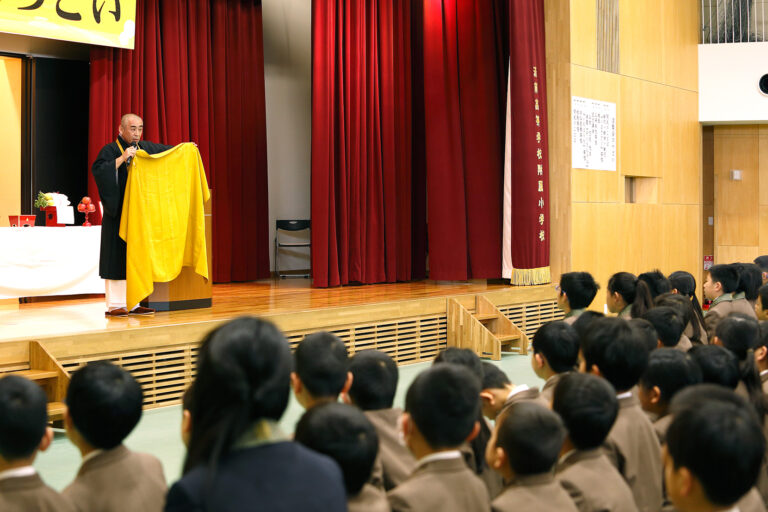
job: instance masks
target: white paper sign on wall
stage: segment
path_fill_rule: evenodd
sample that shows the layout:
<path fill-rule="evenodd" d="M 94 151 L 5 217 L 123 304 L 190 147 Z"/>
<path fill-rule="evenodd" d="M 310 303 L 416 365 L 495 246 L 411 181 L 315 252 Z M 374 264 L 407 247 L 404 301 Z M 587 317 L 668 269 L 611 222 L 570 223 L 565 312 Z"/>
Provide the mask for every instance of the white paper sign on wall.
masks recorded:
<path fill-rule="evenodd" d="M 616 104 L 580 97 L 572 96 L 572 167 L 578 169 L 616 171 L 617 138 L 616 133 Z"/>

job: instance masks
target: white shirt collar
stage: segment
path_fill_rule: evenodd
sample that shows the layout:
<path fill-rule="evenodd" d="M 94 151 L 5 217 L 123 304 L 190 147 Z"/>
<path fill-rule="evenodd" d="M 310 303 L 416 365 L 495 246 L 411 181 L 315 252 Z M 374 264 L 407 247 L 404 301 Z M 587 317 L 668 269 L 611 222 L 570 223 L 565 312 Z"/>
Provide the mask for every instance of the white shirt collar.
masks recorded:
<path fill-rule="evenodd" d="M 562 464 L 574 454 L 576 453 L 576 449 L 575 448 L 570 450 L 561 456 L 558 461 L 558 464 Z"/>
<path fill-rule="evenodd" d="M 89 460 L 95 457 L 103 452 L 104 450 L 97 449 L 89 453 L 82 458 L 82 464 L 86 463 Z"/>
<path fill-rule="evenodd" d="M 36 474 L 34 467 L 30 466 L 23 466 L 23 467 L 11 469 L 4 471 L 0 472 L 0 480 L 12 478 L 31 476 Z"/>
<path fill-rule="evenodd" d="M 632 397 L 632 392 L 630 391 L 628 391 L 623 393 L 617 394 L 617 399 L 629 398 Z"/>
<path fill-rule="evenodd" d="M 515 386 L 508 396 L 507 399 L 508 400 L 515 395 L 530 389 L 529 386 L 528 386 L 524 384 L 520 384 L 522 385 Z"/>
<path fill-rule="evenodd" d="M 438 452 L 425 456 L 418 461 L 417 467 L 419 467 L 433 461 L 446 460 L 457 458 L 461 458 L 462 456 L 460 450 L 450 450 L 448 451 L 444 451 Z"/>
<path fill-rule="evenodd" d="M 768 374 L 768 369 L 760 371 L 759 375 L 762 377 L 763 375 Z"/>

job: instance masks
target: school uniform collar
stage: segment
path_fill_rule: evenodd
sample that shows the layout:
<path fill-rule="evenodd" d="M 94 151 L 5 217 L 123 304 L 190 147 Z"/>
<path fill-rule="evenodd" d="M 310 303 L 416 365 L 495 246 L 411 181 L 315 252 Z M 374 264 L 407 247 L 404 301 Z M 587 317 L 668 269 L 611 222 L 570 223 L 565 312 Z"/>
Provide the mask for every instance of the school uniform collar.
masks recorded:
<path fill-rule="evenodd" d="M 585 308 L 582 308 L 578 309 L 573 309 L 566 314 L 564 318 L 564 319 L 572 317 L 577 317 L 581 315 L 587 309 Z"/>
<path fill-rule="evenodd" d="M 736 292 L 732 294 L 732 300 L 746 299 L 746 297 L 745 292 Z"/>
<path fill-rule="evenodd" d="M 637 397 L 630 391 L 632 390 L 617 394 L 617 398 L 620 408 L 630 407 L 631 406 L 638 405 L 639 401 Z"/>
<path fill-rule="evenodd" d="M 251 448 L 267 444 L 271 444 L 288 440 L 288 438 L 281 429 L 276 421 L 267 419 L 263 419 L 256 422 L 235 444 L 234 449 L 242 449 Z"/>
<path fill-rule="evenodd" d="M 534 474 L 532 475 L 516 476 L 511 480 L 511 485 L 524 486 L 528 487 L 531 486 L 545 485 L 554 482 L 554 472 L 550 471 L 550 472 Z"/>
<path fill-rule="evenodd" d="M 626 305 L 621 311 L 618 315 L 619 318 L 630 318 L 631 316 L 631 311 L 632 305 Z"/>
<path fill-rule="evenodd" d="M 529 390 L 531 388 L 530 387 L 524 384 L 520 384 L 522 385 L 515 386 L 512 390 L 508 395 L 506 399 L 506 401 L 508 401 L 517 394 L 522 393 Z"/>
<path fill-rule="evenodd" d="M 447 451 L 443 451 L 430 454 L 421 458 L 417 463 L 417 468 L 422 467 L 432 462 L 444 461 L 456 459 L 462 459 L 463 463 L 462 453 L 458 450 L 451 450 Z"/>
<path fill-rule="evenodd" d="M 581 450 L 574 448 L 561 456 L 557 464 L 557 469 L 560 470 L 581 461 L 588 460 L 600 457 L 602 454 L 601 448 L 597 448 L 586 450 Z"/>
<path fill-rule="evenodd" d="M 107 450 L 97 450 L 88 454 L 84 457 L 78 472 L 78 476 L 92 470 L 96 470 L 106 465 L 108 465 L 120 460 L 128 456 L 130 452 L 125 446 L 121 444 L 114 448 Z"/>
<path fill-rule="evenodd" d="M 766 382 L 764 381 L 768 380 L 768 370 L 761 370 L 759 374 L 761 381 L 762 382 Z"/>
<path fill-rule="evenodd" d="M 543 391 L 555 386 L 563 375 L 562 373 L 558 373 L 549 377 L 545 382 L 542 388 L 542 392 Z"/>
<path fill-rule="evenodd" d="M 0 472 L 0 480 L 5 480 L 5 479 L 25 477 L 36 475 L 36 471 L 33 466 L 25 466 L 17 468 L 11 469 Z"/>
<path fill-rule="evenodd" d="M 710 308 L 713 307 L 722 302 L 726 302 L 733 301 L 733 295 L 730 293 L 724 293 L 712 301 Z"/>

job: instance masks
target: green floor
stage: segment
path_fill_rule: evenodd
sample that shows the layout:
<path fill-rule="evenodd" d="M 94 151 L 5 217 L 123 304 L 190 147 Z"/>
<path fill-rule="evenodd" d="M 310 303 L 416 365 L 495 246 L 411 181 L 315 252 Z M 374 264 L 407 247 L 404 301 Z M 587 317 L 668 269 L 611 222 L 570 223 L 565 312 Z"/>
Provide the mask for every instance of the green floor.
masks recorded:
<path fill-rule="evenodd" d="M 180 405 L 145 412 L 140 423 L 129 437 L 126 443 L 131 449 L 154 454 L 162 461 L 168 482 L 172 483 L 180 477 L 185 451 L 179 435 L 181 412 Z M 62 433 L 57 432 L 54 441 L 47 451 L 38 455 L 35 466 L 46 482 L 56 489 L 63 489 L 72 481 L 80 465 L 80 454 Z M 515 384 L 539 385 L 543 382 L 532 372 L 529 356 L 505 355 L 498 364 Z M 417 374 L 428 367 L 431 363 L 420 363 L 401 367 L 398 391 L 395 401 L 396 406 L 402 407 L 406 390 Z M 286 432 L 292 432 L 303 411 L 292 396 L 288 408 L 281 421 Z"/>

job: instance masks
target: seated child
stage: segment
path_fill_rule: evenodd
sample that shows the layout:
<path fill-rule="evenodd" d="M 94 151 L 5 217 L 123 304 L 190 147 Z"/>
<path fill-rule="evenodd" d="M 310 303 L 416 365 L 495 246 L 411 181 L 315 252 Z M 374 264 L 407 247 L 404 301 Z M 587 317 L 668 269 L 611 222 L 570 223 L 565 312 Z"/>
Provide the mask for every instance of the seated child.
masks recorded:
<path fill-rule="evenodd" d="M 694 321 L 686 327 L 684 333 L 692 342 L 696 343 L 694 329 L 694 324 L 697 324 L 699 335 L 699 342 L 704 345 L 709 343 L 705 327 L 703 312 L 696 293 L 696 281 L 693 275 L 686 271 L 676 271 L 669 275 L 669 279 L 672 286 L 672 293 L 683 297 L 689 300 L 694 317 Z"/>
<path fill-rule="evenodd" d="M 674 348 L 683 352 L 687 352 L 692 346 L 691 341 L 683 335 L 685 325 L 682 318 L 674 308 L 665 306 L 659 306 L 650 310 L 643 315 L 643 319 L 648 320 L 654 327 L 658 335 L 658 347 L 665 347 Z"/>
<path fill-rule="evenodd" d="M 610 312 L 618 314 L 618 317 L 628 319 L 640 317 L 649 309 L 654 306 L 652 300 L 648 286 L 646 282 L 638 279 L 635 275 L 627 272 L 619 272 L 610 277 L 607 287 L 606 304 Z"/>
<path fill-rule="evenodd" d="M 492 503 L 493 512 L 514 512 L 519 511 L 536 512 L 559 511 L 557 512 L 577 511 L 576 505 L 565 490 L 554 478 L 553 469 L 558 460 L 565 433 L 562 421 L 556 413 L 541 405 L 529 402 L 521 402 L 513 405 L 503 413 L 496 425 L 486 453 L 488 464 L 502 475 L 505 481 L 510 483 Z"/>
<path fill-rule="evenodd" d="M 634 318 L 628 321 L 638 337 L 639 337 L 649 353 L 658 348 L 659 336 L 654 326 L 648 321 L 642 318 Z"/>
<path fill-rule="evenodd" d="M 721 387 L 703 384 L 681 391 L 673 400 L 671 408 L 674 418 L 669 427 L 663 455 L 668 495 L 677 510 L 681 512 L 698 512 L 724 510 L 739 510 L 740 506 L 735 508 L 741 499 L 750 493 L 761 469 L 766 443 L 760 424 L 744 399 Z"/>
<path fill-rule="evenodd" d="M 592 275 L 586 272 L 569 272 L 562 275 L 558 286 L 557 287 L 558 295 L 557 299 L 558 307 L 565 312 L 565 316 L 564 321 L 569 324 L 573 324 L 580 314 L 583 313 L 592 302 L 597 293 L 599 286 L 595 281 Z"/>
<path fill-rule="evenodd" d="M 758 291 L 758 296 L 756 300 L 755 307 L 755 311 L 758 321 L 764 321 L 768 320 L 768 285 L 763 284 Z"/>
<path fill-rule="evenodd" d="M 755 305 L 759 288 L 762 284 L 762 273 L 759 267 L 752 263 L 734 263 L 733 265 L 739 277 L 738 285 L 733 294 L 733 305 L 734 311 L 740 313 L 756 318 L 755 309 Z"/>
<path fill-rule="evenodd" d="M 655 270 L 643 273 L 638 276 L 638 280 L 645 282 L 648 286 L 652 299 L 655 299 L 656 297 L 665 293 L 671 292 L 672 288 L 671 284 L 667 277 L 657 269 Z"/>
<path fill-rule="evenodd" d="M 639 511 L 658 511 L 662 504 L 660 445 L 652 424 L 640 407 L 639 401 L 632 390 L 638 382 L 648 363 L 648 351 L 644 342 L 630 323 L 618 318 L 604 318 L 595 321 L 581 344 L 583 359 L 583 371 L 605 378 L 616 389 L 619 406 L 618 417 L 608 436 L 606 443 L 607 455 L 631 488 Z"/>
<path fill-rule="evenodd" d="M 560 459 L 556 467 L 556 477 L 569 493 L 581 512 L 599 512 L 603 511 L 630 512 L 638 511 L 630 488 L 602 451 L 601 447 L 614 423 L 618 413 L 618 402 L 613 389 L 607 381 L 591 374 L 574 373 L 563 376 L 556 388 L 552 405 L 553 410 L 559 414 L 565 425 L 567 432 L 560 454 Z"/>
<path fill-rule="evenodd" d="M 665 443 L 666 431 L 672 419 L 669 413 L 669 404 L 676 393 L 688 386 L 698 384 L 702 382 L 701 370 L 692 358 L 688 357 L 685 353 L 669 348 L 660 348 L 650 353 L 648 365 L 639 382 L 638 394 L 642 408 L 653 422 L 654 428 L 661 444 Z"/>
<path fill-rule="evenodd" d="M 438 364 L 418 375 L 409 388 L 406 397 L 402 426 L 405 442 L 417 461 L 417 467 L 407 480 L 387 494 L 393 512 L 404 511 L 480 512 L 490 510 L 489 495 L 484 483 L 466 465 L 459 450 L 460 446 L 473 438 L 479 430 L 478 417 L 480 413 L 480 382 L 468 369 L 455 364 Z"/>
<path fill-rule="evenodd" d="M 45 484 L 32 466 L 38 451 L 44 451 L 49 447 L 53 437 L 53 430 L 48 427 L 47 398 L 45 393 L 39 385 L 20 376 L 10 375 L 0 379 L 0 510 L 7 512 L 24 512 L 28 511 L 45 512 L 71 512 L 75 510 L 71 504 L 57 492 Z"/>
<path fill-rule="evenodd" d="M 719 264 L 711 267 L 703 284 L 704 297 L 712 301 L 712 302 L 704 317 L 707 336 L 711 343 L 714 336 L 716 327 L 720 320 L 724 318 L 734 311 L 732 293 L 737 289 L 739 280 L 738 275 L 734 267 L 724 264 Z"/>
<path fill-rule="evenodd" d="M 546 381 L 540 394 L 548 406 L 551 402 L 555 387 L 560 377 L 564 374 L 575 370 L 578 358 L 579 344 L 578 334 L 573 327 L 562 321 L 553 321 L 542 325 L 534 335 L 532 343 L 533 352 L 531 358 L 532 367 L 537 376 Z"/>
<path fill-rule="evenodd" d="M 353 376 L 352 384 L 346 397 L 352 405 L 359 407 L 375 428 L 379 439 L 379 455 L 382 483 L 385 490 L 393 489 L 408 477 L 415 467 L 416 462 L 409 450 L 400 442 L 399 425 L 403 410 L 393 407 L 399 377 L 396 363 L 386 353 L 376 350 L 367 350 L 356 353 L 350 360 L 349 370 Z"/>
<path fill-rule="evenodd" d="M 687 340 L 693 344 L 705 344 L 706 337 L 706 333 L 703 327 L 703 323 L 700 325 L 694 309 L 693 303 L 691 299 L 681 294 L 671 293 L 667 293 L 657 297 L 654 302 L 656 306 L 666 306 L 674 308 L 682 320 L 685 327 L 680 340 Z"/>
<path fill-rule="evenodd" d="M 490 420 L 495 420 L 501 412 L 513 404 L 522 400 L 531 400 L 536 401 L 543 405 L 549 405 L 543 399 L 537 388 L 531 388 L 524 384 L 516 386 L 512 384 L 505 373 L 495 364 L 485 361 L 482 363 L 483 375 L 481 398 L 483 415 Z"/>
<path fill-rule="evenodd" d="M 107 361 L 91 362 L 73 373 L 67 390 L 64 422 L 69 439 L 79 450 L 84 460 L 74 481 L 62 493 L 81 511 L 97 510 L 102 511 L 139 510 L 146 512 L 163 510 L 167 488 L 166 481 L 160 461 L 152 455 L 134 452 L 121 444 L 138 423 L 142 414 L 143 393 L 140 385 L 132 375 L 125 370 Z"/>
<path fill-rule="evenodd" d="M 385 493 L 368 483 L 378 453 L 379 443 L 375 428 L 361 411 L 351 406 L 337 403 L 327 403 L 309 409 L 298 422 L 295 433 L 295 440 L 311 449 L 328 456 L 335 460 L 341 468 L 347 493 L 348 512 L 389 512 L 390 508 Z"/>
<path fill-rule="evenodd" d="M 739 383 L 740 378 L 738 360 L 735 355 L 723 347 L 716 345 L 694 346 L 687 354 L 697 365 L 701 371 L 702 379 L 702 383 L 718 384 L 734 391 Z"/>
<path fill-rule="evenodd" d="M 337 402 L 340 394 L 347 392 L 352 384 L 352 377 L 348 369 L 348 359 L 346 347 L 341 339 L 329 332 L 321 331 L 306 336 L 299 344 L 294 353 L 294 370 L 291 374 L 291 382 L 294 394 L 298 402 L 306 409 L 310 408 L 321 403 Z"/>

